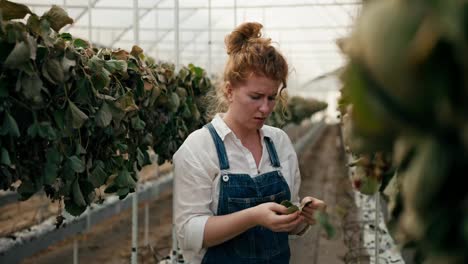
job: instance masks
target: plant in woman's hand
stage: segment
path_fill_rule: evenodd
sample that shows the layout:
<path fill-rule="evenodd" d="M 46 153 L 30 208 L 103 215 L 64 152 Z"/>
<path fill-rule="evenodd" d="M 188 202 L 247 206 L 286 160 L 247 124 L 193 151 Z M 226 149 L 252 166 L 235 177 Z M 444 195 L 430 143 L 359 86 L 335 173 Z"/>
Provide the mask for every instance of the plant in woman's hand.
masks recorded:
<path fill-rule="evenodd" d="M 314 213 L 314 217 L 322 228 L 324 229 L 329 239 L 334 237 L 336 232 L 334 227 L 330 222 L 327 213 L 321 210 L 316 210 Z M 302 209 L 312 203 L 312 200 L 304 201 L 303 201 L 299 207 L 295 205 L 288 200 L 283 200 L 280 204 L 288 208 L 288 210 L 287 214 L 289 214 L 293 213 L 297 211 L 301 211 L 302 213 Z"/>

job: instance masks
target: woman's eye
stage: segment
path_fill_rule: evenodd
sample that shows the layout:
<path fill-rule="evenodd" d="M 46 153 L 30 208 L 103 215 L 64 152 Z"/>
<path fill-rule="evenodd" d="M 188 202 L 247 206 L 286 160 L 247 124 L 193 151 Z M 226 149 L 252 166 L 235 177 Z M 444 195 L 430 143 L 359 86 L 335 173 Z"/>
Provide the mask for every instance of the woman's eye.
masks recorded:
<path fill-rule="evenodd" d="M 268 97 L 268 100 L 270 101 L 274 101 L 277 99 L 274 97 Z"/>
<path fill-rule="evenodd" d="M 250 95 L 251 99 L 256 100 L 260 99 L 260 96 L 251 96 Z"/>

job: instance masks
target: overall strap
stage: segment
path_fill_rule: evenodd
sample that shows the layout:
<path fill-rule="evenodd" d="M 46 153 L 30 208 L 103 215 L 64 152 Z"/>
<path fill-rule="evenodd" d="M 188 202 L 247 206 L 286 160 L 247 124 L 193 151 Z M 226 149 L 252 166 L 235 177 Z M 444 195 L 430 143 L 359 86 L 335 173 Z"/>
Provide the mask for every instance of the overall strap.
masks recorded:
<path fill-rule="evenodd" d="M 273 142 L 270 137 L 266 137 L 265 135 L 264 139 L 270 157 L 270 161 L 273 167 L 277 168 L 280 167 L 280 162 L 277 153 L 276 149 Z"/>
<path fill-rule="evenodd" d="M 212 137 L 215 144 L 218 156 L 219 162 L 220 170 L 225 170 L 229 169 L 229 163 L 224 143 L 220 137 L 219 136 L 211 122 L 205 125 L 205 126 L 209 131 Z"/>

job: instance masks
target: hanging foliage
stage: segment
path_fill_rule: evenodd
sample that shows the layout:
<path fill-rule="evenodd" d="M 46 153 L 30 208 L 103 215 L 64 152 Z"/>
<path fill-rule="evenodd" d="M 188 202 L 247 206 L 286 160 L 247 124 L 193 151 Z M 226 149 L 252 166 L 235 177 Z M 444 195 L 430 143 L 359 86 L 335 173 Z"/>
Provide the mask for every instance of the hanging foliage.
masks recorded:
<path fill-rule="evenodd" d="M 466 77 L 468 66 L 468 6 L 465 1 L 382 0 L 378 1 L 367 1 L 350 37 L 340 42 L 342 50 L 350 58 L 342 77 L 344 85 L 339 107 L 343 117 L 343 134 L 347 148 L 358 158 L 352 165 L 357 165 L 368 184 L 368 194 L 383 189 L 389 198 L 390 226 L 397 241 L 404 246 L 414 246 L 417 250 L 418 262 L 431 263 L 468 263 L 468 188 L 461 183 L 468 170 L 468 103 L 468 83 Z"/>
<path fill-rule="evenodd" d="M 146 57 L 141 48 L 134 46 L 131 51 L 106 49 L 96 49 L 88 42 L 65 33 L 58 33 L 62 27 L 73 22 L 63 9 L 55 5 L 41 17 L 35 15 L 26 6 L 1 0 L 0 9 L 3 16 L 0 27 L 0 187 L 7 190 L 13 182 L 20 180 L 21 184 L 17 190 L 23 199 L 27 199 L 42 188 L 51 199 L 63 199 L 67 211 L 75 216 L 81 214 L 96 197 L 95 189 L 105 184 L 107 193 L 115 193 L 121 198 L 134 191 L 138 180 L 136 171 L 150 163 L 148 148 L 152 147 L 158 155 L 161 162 L 169 160 L 188 134 L 207 122 L 204 116 L 206 106 L 201 98 L 212 88 L 211 82 L 202 68 L 190 64 L 176 72 L 173 64 L 160 62 L 156 63 L 153 59 Z M 26 24 L 12 19 L 23 18 L 28 14 Z"/>
<path fill-rule="evenodd" d="M 287 103 L 284 105 L 280 103 L 277 103 L 274 110 L 270 116 L 267 121 L 268 124 L 277 127 L 283 127 L 289 123 L 300 124 L 304 120 L 311 117 L 314 114 L 327 108 L 327 103 L 315 99 L 309 98 L 305 98 L 298 96 L 292 96 L 287 99 Z"/>

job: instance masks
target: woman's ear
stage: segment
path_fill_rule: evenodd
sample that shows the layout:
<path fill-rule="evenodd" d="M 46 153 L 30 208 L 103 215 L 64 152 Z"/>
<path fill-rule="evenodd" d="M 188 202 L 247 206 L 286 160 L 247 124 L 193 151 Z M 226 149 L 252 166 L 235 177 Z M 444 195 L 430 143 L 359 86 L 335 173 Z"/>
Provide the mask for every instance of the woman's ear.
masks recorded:
<path fill-rule="evenodd" d="M 232 84 L 229 82 L 227 82 L 224 88 L 224 93 L 228 101 L 228 102 L 232 102 L 233 90 Z"/>

